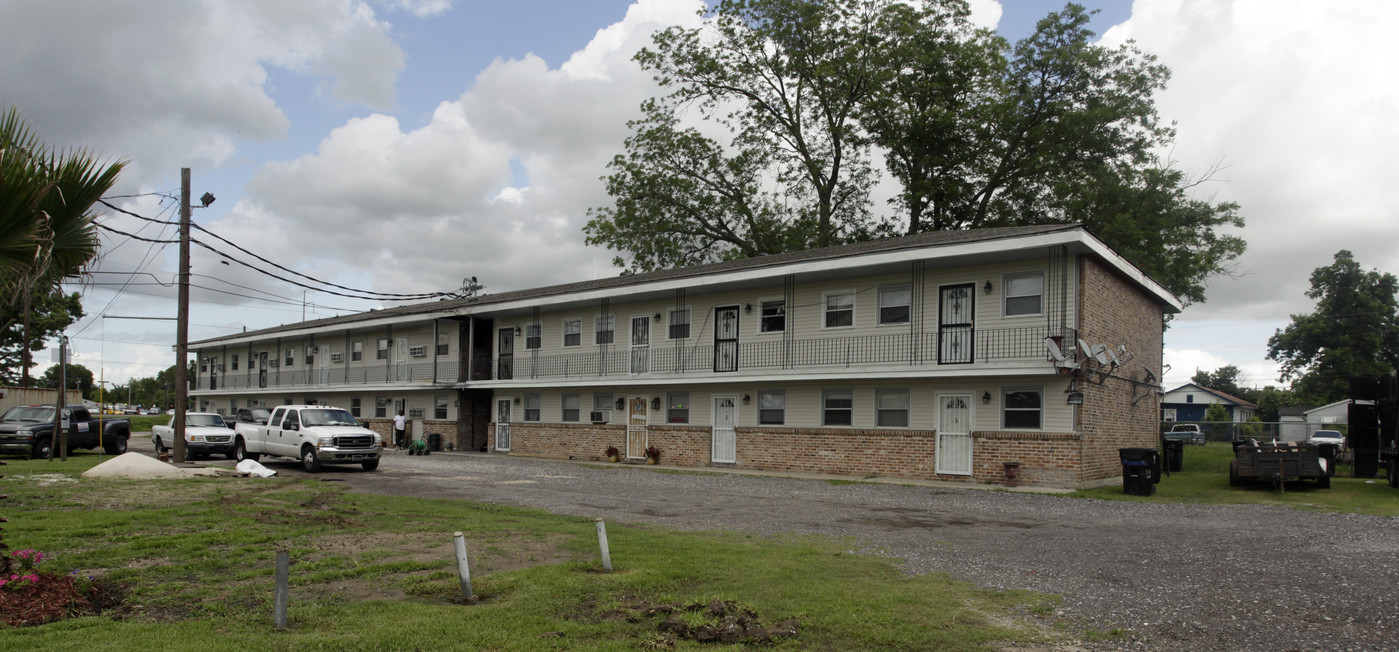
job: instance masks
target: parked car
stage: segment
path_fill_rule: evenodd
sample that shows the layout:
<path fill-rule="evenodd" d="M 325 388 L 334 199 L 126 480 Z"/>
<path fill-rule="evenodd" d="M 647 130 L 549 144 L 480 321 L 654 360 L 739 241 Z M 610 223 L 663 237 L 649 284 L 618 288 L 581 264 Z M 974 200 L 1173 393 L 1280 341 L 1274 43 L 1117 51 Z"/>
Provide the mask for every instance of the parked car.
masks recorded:
<path fill-rule="evenodd" d="M 146 410 L 145 414 L 148 415 L 155 416 L 160 414 L 160 410 L 155 407 L 151 407 Z"/>
<path fill-rule="evenodd" d="M 1314 444 L 1330 444 L 1339 447 L 1344 446 L 1344 437 L 1341 432 L 1334 430 L 1316 430 L 1309 438 L 1308 442 Z"/>
<path fill-rule="evenodd" d="M 166 415 L 170 416 L 174 416 L 176 411 L 172 408 L 165 411 Z"/>
<path fill-rule="evenodd" d="M 223 454 L 229 459 L 234 459 L 234 433 L 222 416 L 214 413 L 187 413 L 185 425 L 186 459 L 202 459 L 214 454 Z M 174 418 L 166 425 L 157 425 L 152 428 L 152 439 L 157 451 L 169 451 L 175 443 Z"/>
<path fill-rule="evenodd" d="M 52 448 L 55 408 L 51 405 L 25 405 L 13 407 L 0 418 L 0 454 L 26 454 L 38 459 L 49 457 Z M 65 419 L 69 425 L 66 434 L 68 450 L 103 448 L 109 455 L 125 454 L 130 433 L 129 421 L 125 419 L 94 419 L 85 407 L 64 407 Z"/>
<path fill-rule="evenodd" d="M 1189 444 L 1200 445 L 1206 445 L 1205 437 L 1198 424 L 1176 424 L 1171 430 L 1164 435 L 1167 440 L 1182 440 Z"/>
<path fill-rule="evenodd" d="M 123 414 L 130 415 L 137 415 L 141 413 L 138 407 L 132 406 L 128 406 L 123 409 Z"/>

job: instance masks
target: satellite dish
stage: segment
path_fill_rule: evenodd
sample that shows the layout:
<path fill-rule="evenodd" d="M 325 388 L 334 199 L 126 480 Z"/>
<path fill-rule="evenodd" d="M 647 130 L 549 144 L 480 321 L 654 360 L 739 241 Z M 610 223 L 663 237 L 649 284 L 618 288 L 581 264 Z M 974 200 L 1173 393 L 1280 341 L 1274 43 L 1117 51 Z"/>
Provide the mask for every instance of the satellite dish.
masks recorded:
<path fill-rule="evenodd" d="M 1106 346 L 1100 344 L 1098 345 L 1094 345 L 1092 354 L 1099 364 L 1106 367 L 1109 363 Z"/>
<path fill-rule="evenodd" d="M 1065 360 L 1065 356 L 1058 344 L 1052 337 L 1045 337 L 1044 342 L 1047 350 L 1050 356 L 1057 362 L 1061 363 Z"/>

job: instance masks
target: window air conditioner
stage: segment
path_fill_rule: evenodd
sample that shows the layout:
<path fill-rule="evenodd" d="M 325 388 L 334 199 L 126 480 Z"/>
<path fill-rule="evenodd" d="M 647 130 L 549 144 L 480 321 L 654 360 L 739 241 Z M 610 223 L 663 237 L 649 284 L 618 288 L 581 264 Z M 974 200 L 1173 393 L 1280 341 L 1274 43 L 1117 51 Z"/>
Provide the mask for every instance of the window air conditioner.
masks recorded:
<path fill-rule="evenodd" d="M 425 357 L 425 346 L 413 346 L 409 348 L 410 356 L 415 357 Z"/>
<path fill-rule="evenodd" d="M 590 421 L 594 423 L 604 423 L 603 412 L 599 411 L 590 411 Z"/>

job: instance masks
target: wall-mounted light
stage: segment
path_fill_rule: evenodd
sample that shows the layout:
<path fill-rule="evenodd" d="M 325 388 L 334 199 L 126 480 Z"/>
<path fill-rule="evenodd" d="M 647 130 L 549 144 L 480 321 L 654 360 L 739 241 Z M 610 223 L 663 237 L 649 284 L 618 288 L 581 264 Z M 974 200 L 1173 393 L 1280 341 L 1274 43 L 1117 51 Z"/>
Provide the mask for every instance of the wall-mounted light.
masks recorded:
<path fill-rule="evenodd" d="M 1067 399 L 1067 405 L 1083 405 L 1084 396 L 1082 392 L 1073 391 L 1069 393 Z"/>
<path fill-rule="evenodd" d="M 983 288 L 984 293 L 989 294 L 992 292 L 993 288 L 991 281 L 987 280 L 984 285 Z"/>
<path fill-rule="evenodd" d="M 747 394 L 745 394 L 742 398 L 742 400 L 745 405 L 750 403 L 751 401 L 751 396 Z"/>
<path fill-rule="evenodd" d="M 516 336 L 520 336 L 522 334 L 522 330 L 520 326 L 516 326 L 515 328 L 514 326 L 514 333 Z"/>
<path fill-rule="evenodd" d="M 521 398 L 517 396 L 513 398 L 513 402 L 516 406 L 517 405 L 521 404 Z"/>
<path fill-rule="evenodd" d="M 658 322 L 660 321 L 662 317 L 661 313 L 656 313 L 653 318 L 654 321 Z"/>
<path fill-rule="evenodd" d="M 749 304 L 745 304 L 745 313 L 750 314 L 751 314 L 753 307 L 751 303 Z"/>
<path fill-rule="evenodd" d="M 625 408 L 625 398 L 617 398 L 615 404 L 616 409 L 621 410 Z"/>
<path fill-rule="evenodd" d="M 659 397 L 653 397 L 651 403 L 651 408 L 654 410 L 659 410 L 661 406 L 661 401 Z"/>
<path fill-rule="evenodd" d="M 983 393 L 982 400 L 983 404 L 989 404 L 991 400 L 991 396 L 988 391 Z"/>

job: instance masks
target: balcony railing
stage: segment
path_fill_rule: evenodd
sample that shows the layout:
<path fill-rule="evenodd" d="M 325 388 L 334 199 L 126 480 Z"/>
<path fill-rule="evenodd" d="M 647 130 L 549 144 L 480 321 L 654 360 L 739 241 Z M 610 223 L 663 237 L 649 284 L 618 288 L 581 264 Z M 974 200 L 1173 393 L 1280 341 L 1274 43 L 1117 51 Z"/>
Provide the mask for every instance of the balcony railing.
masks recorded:
<path fill-rule="evenodd" d="M 1049 361 L 1044 341 L 1050 335 L 1070 344 L 1076 340 L 1075 330 L 1042 327 L 975 329 L 961 327 L 932 332 L 864 336 L 739 342 L 737 354 L 737 370 L 862 366 L 873 365 L 952 365 L 1021 361 Z M 715 345 L 709 343 L 683 346 L 660 344 L 640 351 L 616 345 L 608 350 L 552 355 L 514 354 L 513 359 L 495 360 L 496 379 L 709 373 L 732 368 L 732 344 L 725 343 L 723 360 L 716 360 Z"/>
<path fill-rule="evenodd" d="M 232 371 L 214 376 L 202 373 L 192 384 L 192 389 L 246 389 L 298 387 L 305 388 L 355 385 L 388 384 L 434 384 L 434 365 L 431 361 L 388 366 L 382 364 L 348 367 L 341 366 L 301 368 L 283 370 L 269 369 L 265 371 Z M 451 385 L 458 382 L 458 362 L 454 360 L 436 362 L 435 376 L 437 385 Z"/>

